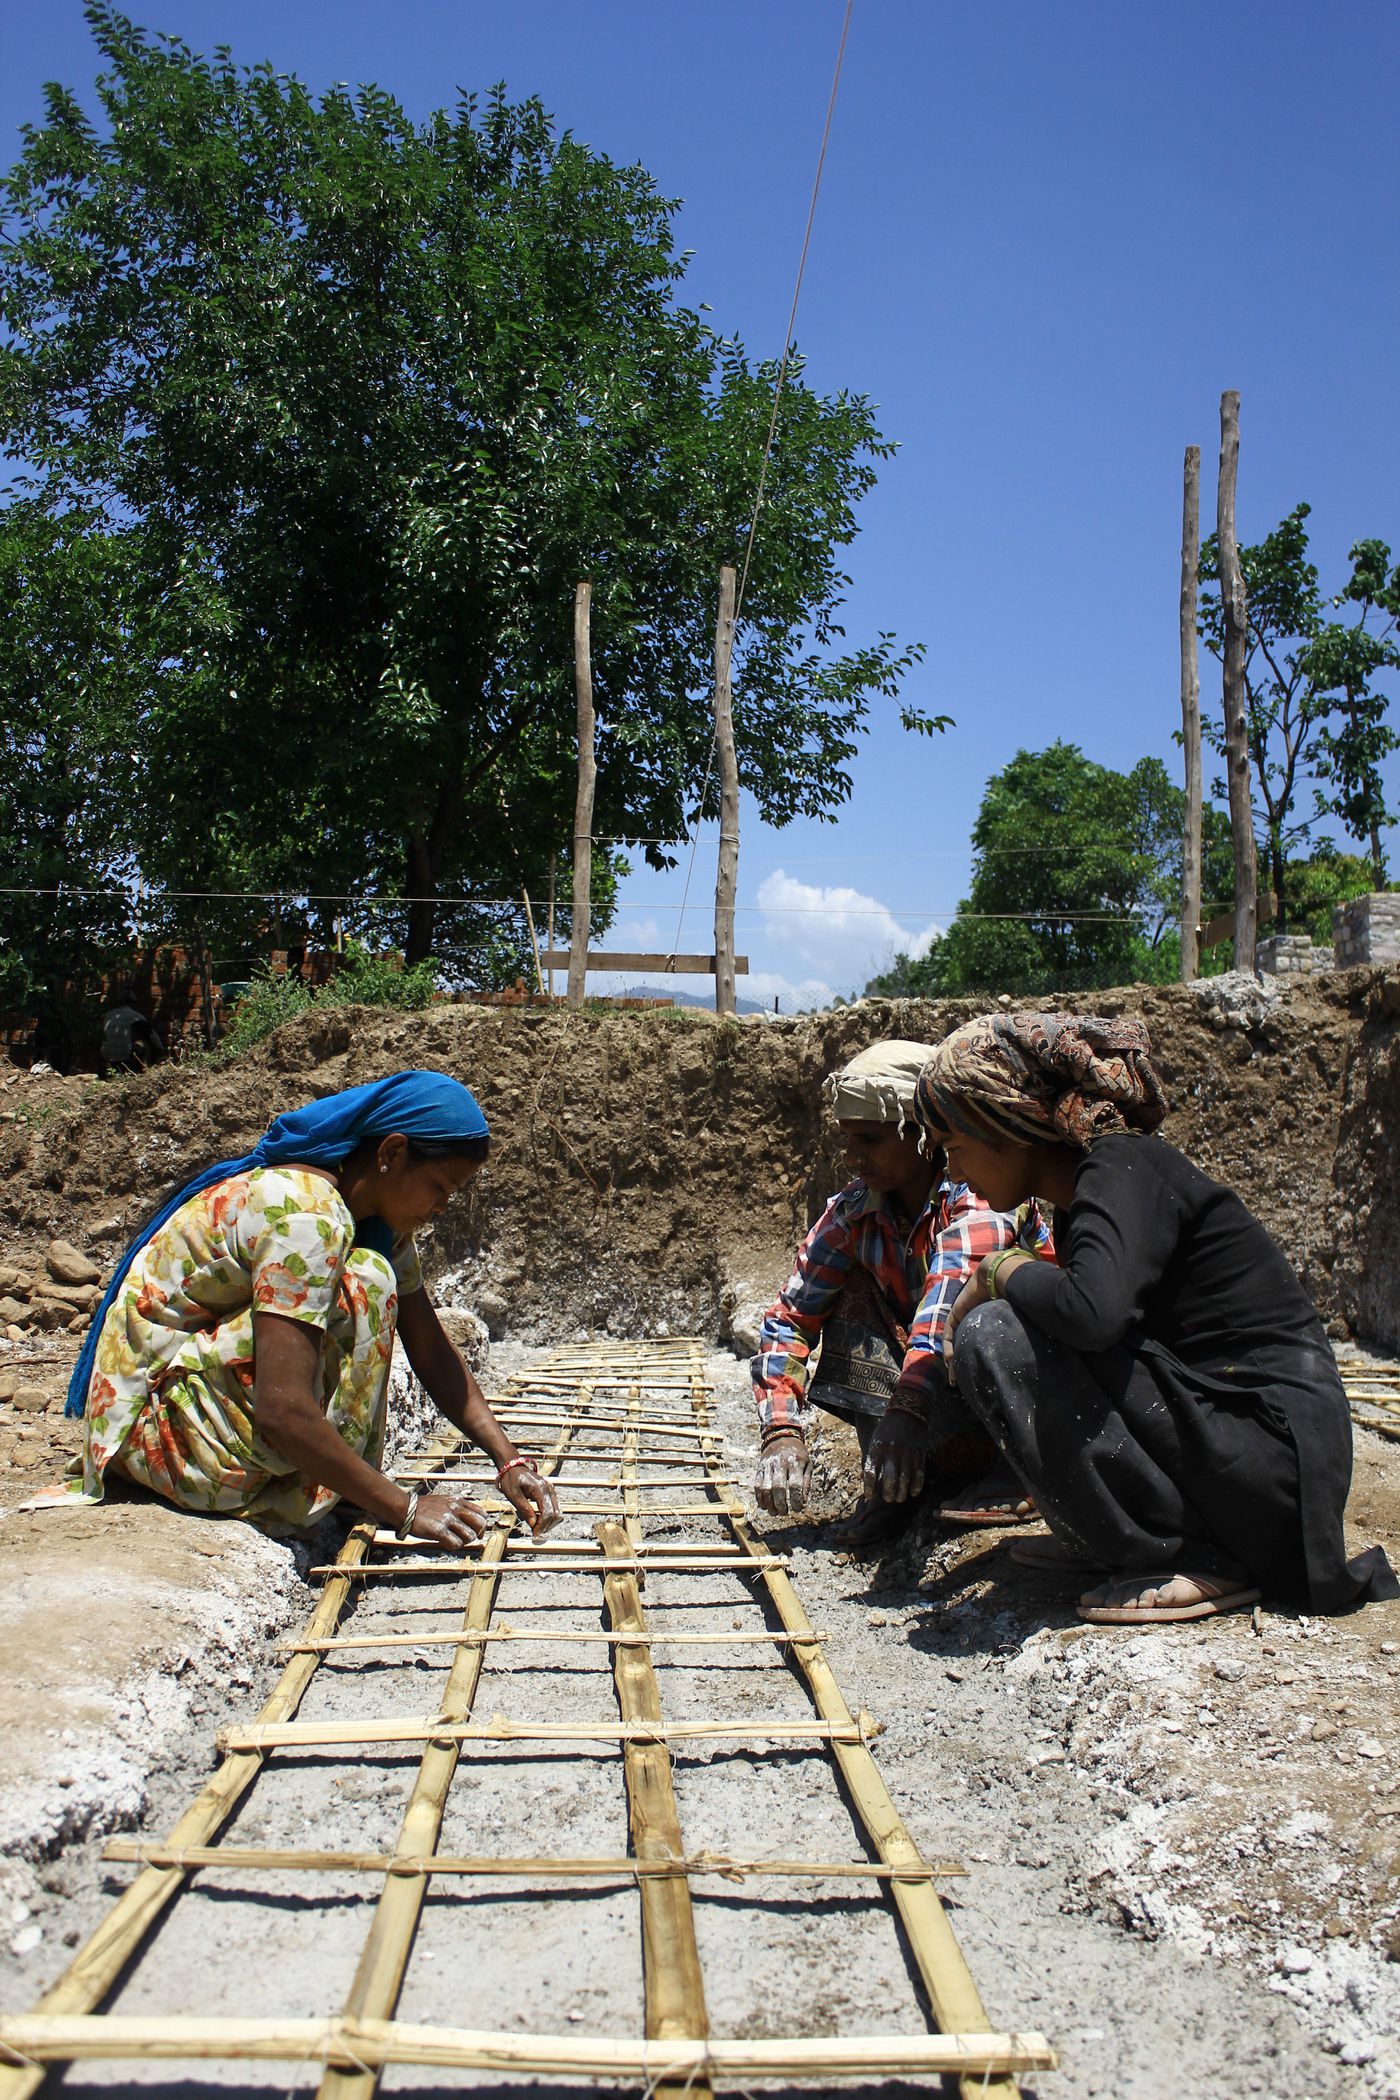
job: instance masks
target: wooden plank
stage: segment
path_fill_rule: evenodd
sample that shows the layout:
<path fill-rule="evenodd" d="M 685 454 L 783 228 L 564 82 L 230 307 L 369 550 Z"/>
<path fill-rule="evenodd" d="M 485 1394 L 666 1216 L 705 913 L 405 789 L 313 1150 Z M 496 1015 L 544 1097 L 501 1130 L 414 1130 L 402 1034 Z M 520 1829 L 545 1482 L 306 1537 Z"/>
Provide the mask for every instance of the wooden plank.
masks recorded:
<path fill-rule="evenodd" d="M 662 1724 L 582 1720 L 560 1723 L 514 1722 L 499 1714 L 488 1724 L 472 1723 L 439 1714 L 337 1722 L 293 1722 L 228 1728 L 216 1738 L 220 1746 L 231 1749 L 313 1748 L 423 1741 L 505 1743 L 592 1741 L 617 1743 L 739 1739 L 749 1741 L 862 1741 L 860 1730 L 853 1716 L 841 1724 L 823 1720 L 756 1719 Z M 635 1562 L 620 1561 L 618 1567 L 634 1572 Z M 479 1651 L 467 1649 L 466 1653 L 479 1658 Z"/>
<path fill-rule="evenodd" d="M 590 950 L 587 957 L 587 970 L 660 972 L 668 974 L 716 975 L 716 959 L 715 955 L 646 953 L 640 952 Z M 546 969 L 568 967 L 568 952 L 555 949 L 544 952 L 542 960 Z M 749 974 L 749 957 L 736 955 L 733 962 L 736 974 Z"/>
<path fill-rule="evenodd" d="M 651 1741 L 625 1741 L 624 1768 L 632 1848 L 640 1861 L 671 1861 L 685 1856 L 668 1748 L 656 1735 L 663 1725 L 659 1687 L 647 1648 L 615 1648 L 612 1668 L 623 1728 L 642 1724 L 654 1733 Z M 645 2031 L 649 2040 L 708 2036 L 709 2024 L 688 1880 L 669 1876 L 641 1883 Z M 636 1576 L 620 1569 L 605 1579 L 604 1595 L 613 1631 L 645 1635 L 648 1629 Z M 628 1527 L 603 1519 L 596 1526 L 601 1549 L 611 1561 L 627 1563 L 632 1540 Z M 713 2089 L 703 2072 L 681 2084 L 665 2080 L 656 2087 L 657 2100 L 681 2100 L 682 2093 L 693 2090 L 698 2100 L 709 2100 Z"/>
<path fill-rule="evenodd" d="M 747 1859 L 707 1853 L 686 1857 L 503 1857 L 436 1854 L 423 1857 L 348 1851 L 262 1848 L 224 1845 L 178 1848 L 116 1838 L 105 1845 L 102 1857 L 111 1862 L 177 1866 L 189 1870 L 332 1872 L 510 1878 L 639 1880 L 650 1877 L 719 1876 L 731 1881 L 748 1878 L 827 1879 L 947 1878 L 965 1876 L 967 1869 L 959 1863 L 943 1862 L 917 1869 L 888 1867 L 878 1863 Z"/>
<path fill-rule="evenodd" d="M 677 2078 L 720 2071 L 727 2077 L 880 2077 L 956 2074 L 972 2080 L 1008 2069 L 1020 2071 L 1055 2068 L 1056 2058 L 1044 2036 L 1036 2033 L 990 2033 L 738 2041 L 688 2037 L 634 2041 L 608 2037 L 532 2036 L 362 2019 L 269 2019 L 199 2016 L 83 2016 L 0 2015 L 0 2050 L 35 2064 L 144 2058 L 163 2061 L 240 2060 L 375 2066 L 397 2063 L 579 2078 L 624 2077 L 649 2083 L 659 2072 Z"/>

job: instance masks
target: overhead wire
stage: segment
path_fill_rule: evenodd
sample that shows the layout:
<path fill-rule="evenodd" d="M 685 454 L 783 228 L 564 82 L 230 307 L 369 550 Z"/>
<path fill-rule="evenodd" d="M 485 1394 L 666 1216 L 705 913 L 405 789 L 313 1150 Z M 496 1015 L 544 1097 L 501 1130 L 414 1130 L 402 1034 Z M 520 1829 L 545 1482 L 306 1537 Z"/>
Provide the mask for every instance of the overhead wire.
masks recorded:
<path fill-rule="evenodd" d="M 843 66 L 854 1 L 846 0 L 836 59 L 809 204 L 782 353 L 776 377 L 772 404 L 741 570 L 737 585 L 733 626 L 738 629 L 776 434 L 782 397 L 787 378 L 795 332 L 796 320 Z M 712 732 L 700 796 L 698 801 L 674 943 L 668 959 L 672 964 L 680 941 L 697 851 L 704 806 L 715 758 L 718 729 L 716 724 Z"/>

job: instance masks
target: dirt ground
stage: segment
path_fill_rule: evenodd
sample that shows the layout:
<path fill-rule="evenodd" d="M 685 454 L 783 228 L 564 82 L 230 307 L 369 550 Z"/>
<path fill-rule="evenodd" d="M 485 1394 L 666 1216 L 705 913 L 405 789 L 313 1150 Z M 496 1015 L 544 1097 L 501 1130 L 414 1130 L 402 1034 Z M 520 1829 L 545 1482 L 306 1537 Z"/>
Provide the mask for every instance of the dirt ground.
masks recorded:
<path fill-rule="evenodd" d="M 1074 1586 L 1014 1568 L 1001 1534 L 920 1529 L 903 1550 L 863 1564 L 826 1551 L 819 1525 L 851 1497 L 850 1450 L 836 1431 L 821 1452 L 822 1502 L 809 1521 L 777 1526 L 848 1697 L 884 1724 L 876 1755 L 925 1851 L 966 1861 L 969 1879 L 950 1886 L 957 1929 L 995 2020 L 1049 2032 L 1063 2069 L 1030 2083 L 1043 2100 L 1357 2099 L 1400 2091 L 1400 1769 L 1394 1723 L 1400 1606 L 1324 1622 L 1271 1612 L 1192 1629 L 1090 1630 L 1074 1617 Z M 934 1036 L 970 1010 L 885 1003 L 794 1021 L 726 1028 L 693 1014 L 589 1015 L 567 1032 L 558 1017 L 449 1008 L 421 1017 L 311 1015 L 235 1067 L 165 1071 L 129 1081 L 0 1077 L 0 1265 L 37 1272 L 48 1237 L 64 1233 L 104 1267 L 167 1182 L 246 1143 L 280 1107 L 407 1063 L 440 1063 L 476 1085 L 500 1138 L 486 1178 L 428 1251 L 439 1298 L 485 1317 L 498 1373 L 530 1342 L 664 1329 L 722 1336 L 782 1281 L 795 1236 L 840 1175 L 821 1116 L 820 1076 L 875 1035 Z M 24 2008 L 54 1979 L 127 1876 L 97 1858 L 108 1833 L 166 1830 L 212 1766 L 216 1727 L 251 1712 L 276 1673 L 275 1641 L 313 1608 L 303 1572 L 327 1545 L 278 1546 L 246 1530 L 131 1501 L 38 1517 L 15 1506 L 57 1472 L 77 1433 L 56 1411 L 77 1336 L 14 1324 L 0 1338 L 0 1376 L 31 1396 L 24 1410 L 0 1397 L 0 1759 L 0 2006 Z M 1175 1106 L 1168 1133 L 1243 1192 L 1288 1250 L 1339 1333 L 1333 1274 L 1340 1204 L 1352 1271 L 1370 1193 L 1331 1185 L 1344 1093 L 1353 1136 L 1371 1100 L 1357 1064 L 1376 987 L 1359 973 L 1302 988 L 1242 1019 L 1180 990 L 1097 997 L 1146 1011 Z M 491 1905 L 469 1949 L 441 1907 L 408 2018 L 464 2018 L 456 1977 L 471 1975 L 473 2023 L 544 2024 L 567 2012 L 598 2032 L 635 2023 L 634 1928 L 602 1898 L 550 1907 Z M 902 2026 L 914 2018 L 909 1982 L 878 1904 L 836 1959 L 832 1910 L 783 1899 L 761 1953 L 719 1991 L 716 2021 L 761 2031 Z M 237 2010 L 240 1965 L 271 1962 L 333 2000 L 349 1972 L 362 1886 L 310 1912 L 290 1895 L 249 1908 L 212 1889 L 201 1897 L 200 1960 L 219 1963 L 224 2009 Z M 480 1797 L 497 1846 L 531 1850 L 530 1821 L 545 1811 L 603 1850 L 618 1806 L 602 1771 L 585 1799 L 544 1772 L 521 1813 L 494 1781 Z M 1400 1446 L 1358 1429 L 1350 1535 L 1400 1556 Z M 713 1356 L 734 1471 L 747 1478 L 756 1443 L 742 1362 Z M 365 1796 L 345 1803 L 347 1843 L 397 1812 L 412 1765 L 385 1758 Z M 773 1846 L 819 1812 L 797 1783 L 754 1791 L 754 1830 Z M 698 1842 L 734 1842 L 707 1827 L 706 1759 L 687 1764 L 683 1813 Z M 167 1932 L 125 2002 L 147 2004 L 175 1949 Z M 703 1910 L 710 1967 L 723 1971 L 728 1919 L 721 1899 Z M 279 1843 L 304 1838 L 308 1808 L 291 1777 Z M 136 2083 L 92 2068 L 63 2082 L 74 2094 Z M 1381 1179 L 1394 1146 L 1368 1127 L 1366 1173 Z M 544 1958 L 545 1984 L 522 1983 L 525 1956 Z"/>

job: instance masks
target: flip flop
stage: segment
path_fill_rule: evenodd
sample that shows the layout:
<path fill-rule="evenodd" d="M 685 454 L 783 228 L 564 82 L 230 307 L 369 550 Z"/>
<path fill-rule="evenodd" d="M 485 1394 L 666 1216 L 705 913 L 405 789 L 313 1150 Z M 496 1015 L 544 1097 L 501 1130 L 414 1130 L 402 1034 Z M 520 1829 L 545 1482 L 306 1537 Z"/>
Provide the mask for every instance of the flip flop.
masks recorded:
<path fill-rule="evenodd" d="M 1033 1499 L 1010 1474 L 998 1473 L 985 1477 L 971 1486 L 959 1497 L 951 1498 L 940 1505 L 937 1514 L 942 1520 L 978 1528 L 1009 1527 L 1038 1521 L 1039 1512 Z"/>
<path fill-rule="evenodd" d="M 1239 1578 L 1216 1578 L 1183 1570 L 1148 1573 L 1132 1579 L 1143 1589 L 1178 1579 L 1188 1581 L 1206 1593 L 1196 1604 L 1182 1606 L 1139 1605 L 1105 1606 L 1091 1605 L 1081 1599 L 1077 1607 L 1078 1617 L 1091 1623 L 1114 1625 L 1139 1625 L 1193 1621 L 1245 1608 L 1259 1602 L 1262 1592 L 1256 1587 L 1231 1587 Z"/>
<path fill-rule="evenodd" d="M 1019 1566 L 1058 1573 L 1085 1573 L 1107 1571 L 1108 1563 L 1069 1547 L 1052 1535 L 1028 1537 L 1011 1542 L 1008 1551 L 1010 1559 Z"/>

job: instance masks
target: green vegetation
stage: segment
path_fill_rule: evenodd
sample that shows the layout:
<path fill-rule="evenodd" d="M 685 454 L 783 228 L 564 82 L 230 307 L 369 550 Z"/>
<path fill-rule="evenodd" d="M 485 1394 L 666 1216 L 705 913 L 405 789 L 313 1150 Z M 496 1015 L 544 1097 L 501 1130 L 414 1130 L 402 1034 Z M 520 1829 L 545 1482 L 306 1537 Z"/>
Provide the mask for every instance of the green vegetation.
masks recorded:
<path fill-rule="evenodd" d="M 1278 931 L 1291 929 L 1290 850 L 1310 837 L 1317 821 L 1336 818 L 1351 837 L 1370 847 L 1369 889 L 1387 887 L 1381 832 L 1395 820 L 1384 799 L 1380 764 L 1400 743 L 1386 719 L 1389 701 L 1375 681 L 1400 666 L 1400 568 L 1391 569 L 1390 548 L 1380 540 L 1362 540 L 1351 548 L 1352 575 L 1339 596 L 1324 602 L 1317 569 L 1309 559 L 1306 523 L 1311 507 L 1304 502 L 1256 546 L 1240 548 L 1249 607 L 1246 701 L 1262 888 L 1279 898 Z M 1201 634 L 1217 659 L 1223 655 L 1223 619 L 1218 592 L 1218 549 L 1213 536 L 1201 551 Z M 1204 730 L 1217 751 L 1224 751 L 1223 727 L 1207 717 Z M 1310 813 L 1300 808 L 1300 792 L 1309 776 L 1318 781 Z M 1326 616 L 1345 608 L 1341 620 Z"/>
<path fill-rule="evenodd" d="M 340 895 L 375 898 L 377 909 L 344 922 L 479 983 L 509 981 L 525 962 L 520 892 L 566 894 L 576 760 L 571 608 L 577 580 L 591 578 L 598 752 L 594 927 L 607 926 L 623 842 L 668 865 L 664 841 L 684 837 L 706 774 L 718 570 L 741 559 L 776 376 L 680 302 L 674 212 L 642 167 L 620 167 L 556 128 L 538 102 L 467 96 L 420 127 L 379 87 L 313 93 L 299 80 L 147 35 L 102 0 L 84 10 L 103 62 L 96 124 L 69 90 L 53 85 L 0 192 L 0 419 L 20 481 L 0 515 L 1 565 L 34 583 L 5 600 L 16 627 L 0 654 L 0 711 L 21 723 L 23 778 L 0 789 L 0 864 L 10 885 L 144 879 L 143 930 L 228 955 L 268 951 L 268 896 L 279 896 L 283 945 L 303 932 L 328 945 Z M 741 778 L 768 823 L 833 814 L 850 791 L 848 765 L 872 705 L 894 701 L 914 651 L 885 634 L 851 647 L 839 623 L 857 504 L 891 450 L 862 395 L 813 393 L 797 359 L 789 374 L 733 662 Z M 9 920 L 21 998 L 55 975 L 53 947 L 25 942 L 25 906 Z M 65 904 L 64 937 L 75 954 L 112 936 L 112 913 Z M 905 708 L 909 728 L 942 726 Z"/>
<path fill-rule="evenodd" d="M 1159 759 L 1145 758 L 1127 775 L 1096 764 L 1072 744 L 1058 742 L 1041 752 L 1022 751 L 987 785 L 973 834 L 974 870 L 971 891 L 949 931 L 920 959 L 898 956 L 890 971 L 867 986 L 867 992 L 939 996 L 980 988 L 1023 994 L 1143 981 L 1169 981 L 1179 974 L 1178 912 L 1184 798 Z M 1231 879 L 1228 821 L 1212 808 L 1206 814 L 1205 895 L 1228 895 Z"/>
<path fill-rule="evenodd" d="M 314 988 L 295 975 L 260 971 L 236 1004 L 218 1055 L 231 1058 L 253 1047 L 286 1021 L 314 1007 L 318 1009 L 352 1005 L 383 1006 L 415 1011 L 428 1007 L 436 987 L 433 965 L 422 963 L 406 968 L 395 958 L 374 957 L 354 942 L 348 944 L 342 966 L 327 984 Z"/>

